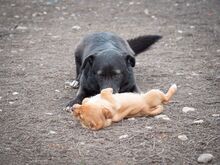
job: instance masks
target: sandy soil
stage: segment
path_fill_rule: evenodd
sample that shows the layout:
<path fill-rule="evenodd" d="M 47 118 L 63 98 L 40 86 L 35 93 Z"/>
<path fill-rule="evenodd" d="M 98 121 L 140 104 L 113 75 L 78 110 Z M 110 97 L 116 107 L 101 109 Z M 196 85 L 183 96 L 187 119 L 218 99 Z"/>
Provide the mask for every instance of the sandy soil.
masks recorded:
<path fill-rule="evenodd" d="M 130 1 L 122 0 L 118 1 L 108 0 L 104 1 L 100 0 L 62 0 L 0 0 L 0 134 L 0 164 L 106 164 L 198 164 L 197 159 L 201 153 L 211 153 L 214 157 L 210 164 L 218 164 L 220 160 L 220 93 L 219 89 L 220 75 L 220 2 L 216 0 L 159 0 L 155 1 L 145 0 Z M 178 84 L 178 92 L 173 99 L 172 103 L 166 106 L 163 114 L 168 116 L 170 120 L 151 118 L 137 118 L 133 120 L 125 120 L 100 131 L 95 132 L 82 128 L 78 121 L 72 118 L 69 113 L 62 111 L 67 102 L 76 94 L 76 90 L 64 88 L 65 81 L 72 80 L 75 76 L 74 47 L 85 34 L 97 31 L 109 31 L 114 32 L 127 39 L 145 34 L 158 34 L 164 37 L 148 51 L 138 56 L 135 70 L 136 80 L 143 92 L 153 88 L 158 88 L 166 91 L 172 82 Z M 185 113 L 181 110 L 185 107 L 191 107 L 195 110 Z M 179 139 L 178 135 L 186 135 L 187 139 L 183 140 Z"/>

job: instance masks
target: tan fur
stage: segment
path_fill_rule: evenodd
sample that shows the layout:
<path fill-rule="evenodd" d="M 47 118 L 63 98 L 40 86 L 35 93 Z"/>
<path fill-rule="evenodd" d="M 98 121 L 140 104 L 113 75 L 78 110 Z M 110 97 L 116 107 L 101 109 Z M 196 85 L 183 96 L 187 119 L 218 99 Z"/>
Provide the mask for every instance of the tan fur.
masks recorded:
<path fill-rule="evenodd" d="M 159 90 L 154 89 L 144 94 L 127 93 L 113 94 L 113 90 L 111 88 L 103 89 L 99 95 L 95 96 L 97 98 L 85 98 L 82 103 L 82 105 L 76 104 L 73 106 L 74 112 L 73 111 L 74 116 L 78 118 L 83 126 L 89 128 L 93 130 L 98 130 L 105 127 L 109 126 L 113 122 L 117 122 L 125 118 L 141 116 L 154 116 L 159 114 L 163 112 L 163 104 L 168 103 L 172 96 L 173 96 L 177 89 L 176 85 L 172 85 L 166 94 L 165 94 Z"/>

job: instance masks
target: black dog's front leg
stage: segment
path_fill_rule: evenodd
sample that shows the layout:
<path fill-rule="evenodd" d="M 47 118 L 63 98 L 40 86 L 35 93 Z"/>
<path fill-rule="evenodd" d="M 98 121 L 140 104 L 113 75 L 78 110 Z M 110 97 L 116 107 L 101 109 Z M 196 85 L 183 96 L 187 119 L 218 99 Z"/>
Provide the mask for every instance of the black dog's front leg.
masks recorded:
<path fill-rule="evenodd" d="M 67 105 L 65 109 L 67 111 L 72 111 L 73 109 L 72 110 L 73 105 L 79 103 L 77 104 L 81 104 L 82 100 L 86 97 L 89 97 L 87 96 L 85 91 L 81 89 L 79 89 L 75 98 L 70 101 Z"/>

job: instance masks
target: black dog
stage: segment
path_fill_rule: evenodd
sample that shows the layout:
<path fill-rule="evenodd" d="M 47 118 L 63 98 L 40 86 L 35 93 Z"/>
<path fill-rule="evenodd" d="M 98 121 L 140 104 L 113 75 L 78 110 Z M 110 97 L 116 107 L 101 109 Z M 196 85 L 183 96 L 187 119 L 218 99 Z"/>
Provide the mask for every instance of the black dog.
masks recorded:
<path fill-rule="evenodd" d="M 126 41 L 117 35 L 113 33 L 107 32 L 100 32 L 87 35 L 80 43 L 77 47 L 75 53 L 76 72 L 77 76 L 73 83 L 73 87 L 77 88 L 79 87 L 76 97 L 71 101 L 67 104 L 66 111 L 70 108 L 76 103 L 81 103 L 84 98 L 92 96 L 98 94 L 103 89 L 109 87 L 113 88 L 115 93 L 130 92 L 139 92 L 139 88 L 137 87 L 133 73 L 133 68 L 135 65 L 135 60 L 134 56 L 144 51 L 162 37 L 156 35 L 148 36 L 141 36 L 137 38 Z"/>

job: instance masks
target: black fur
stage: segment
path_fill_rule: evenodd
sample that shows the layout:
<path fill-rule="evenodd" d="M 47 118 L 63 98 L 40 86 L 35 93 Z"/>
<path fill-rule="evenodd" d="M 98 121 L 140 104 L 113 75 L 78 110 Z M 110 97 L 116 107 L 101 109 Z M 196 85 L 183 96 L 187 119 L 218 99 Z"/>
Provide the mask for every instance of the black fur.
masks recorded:
<path fill-rule="evenodd" d="M 115 93 L 130 92 L 139 92 L 139 88 L 136 84 L 135 79 L 133 73 L 133 68 L 135 65 L 135 60 L 134 56 L 142 52 L 147 49 L 158 40 L 162 37 L 158 36 L 141 36 L 137 38 L 126 41 L 117 35 L 113 33 L 107 32 L 100 32 L 87 35 L 79 44 L 76 49 L 75 53 L 76 71 L 77 75 L 76 76 L 75 82 L 79 82 L 79 88 L 76 97 L 68 103 L 67 107 L 72 107 L 76 103 L 81 103 L 84 98 L 92 96 L 98 94 L 103 89 L 109 87 L 113 88 Z"/>
<path fill-rule="evenodd" d="M 146 50 L 147 49 L 156 42 L 163 37 L 156 35 L 143 35 L 145 36 L 141 36 L 133 39 L 127 40 L 129 45 L 136 55 Z"/>

